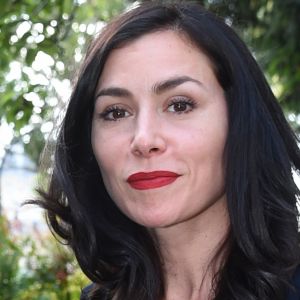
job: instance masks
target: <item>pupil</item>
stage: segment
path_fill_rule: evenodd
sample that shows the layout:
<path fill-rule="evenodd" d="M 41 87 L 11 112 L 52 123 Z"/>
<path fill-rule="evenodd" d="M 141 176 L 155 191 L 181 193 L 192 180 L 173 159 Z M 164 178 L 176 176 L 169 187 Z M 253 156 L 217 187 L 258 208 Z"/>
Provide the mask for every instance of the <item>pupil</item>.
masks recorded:
<path fill-rule="evenodd" d="M 175 106 L 175 110 L 178 111 L 182 111 L 186 110 L 186 104 L 184 103 L 177 103 Z"/>
<path fill-rule="evenodd" d="M 115 119 L 119 118 L 124 117 L 124 112 L 120 110 L 117 110 L 113 112 L 113 116 Z"/>

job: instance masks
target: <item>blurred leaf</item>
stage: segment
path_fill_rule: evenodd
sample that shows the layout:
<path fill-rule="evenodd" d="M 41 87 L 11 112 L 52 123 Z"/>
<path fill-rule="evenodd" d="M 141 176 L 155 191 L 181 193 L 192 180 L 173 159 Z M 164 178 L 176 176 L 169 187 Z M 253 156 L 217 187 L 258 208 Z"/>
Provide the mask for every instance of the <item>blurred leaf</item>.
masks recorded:
<path fill-rule="evenodd" d="M 10 231 L 10 227 L 6 219 L 2 217 L 0 219 L 0 290 L 1 300 L 39 300 L 43 299 L 54 300 L 78 300 L 82 288 L 87 285 L 88 280 L 80 270 L 74 260 L 74 256 L 55 241 L 53 237 L 45 236 L 36 236 L 32 238 L 21 239 L 13 236 Z"/>
<path fill-rule="evenodd" d="M 37 53 L 36 50 L 37 49 L 30 49 L 30 47 L 27 51 L 27 52 L 26 56 L 25 61 L 28 66 L 31 66 L 35 58 Z"/>

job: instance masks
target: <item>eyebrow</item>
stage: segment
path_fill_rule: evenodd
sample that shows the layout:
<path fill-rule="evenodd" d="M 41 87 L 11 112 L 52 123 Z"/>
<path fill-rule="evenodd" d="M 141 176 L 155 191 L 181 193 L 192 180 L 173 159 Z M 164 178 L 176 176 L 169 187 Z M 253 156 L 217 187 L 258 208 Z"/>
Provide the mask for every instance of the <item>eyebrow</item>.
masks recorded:
<path fill-rule="evenodd" d="M 203 85 L 200 81 L 195 79 L 188 76 L 176 76 L 154 84 L 151 90 L 156 94 L 160 94 L 167 91 L 172 89 L 184 83 L 189 82 L 193 82 L 201 86 L 203 86 Z M 110 88 L 105 88 L 99 91 L 96 96 L 95 99 L 96 99 L 102 96 L 124 97 L 131 97 L 132 93 L 128 90 L 124 88 L 118 87 L 108 87 Z"/>
<path fill-rule="evenodd" d="M 202 86 L 202 83 L 199 81 L 188 76 L 176 76 L 178 77 L 173 77 L 164 81 L 157 83 L 152 87 L 152 89 L 155 94 L 160 94 L 166 91 L 174 88 L 184 83 L 189 82 L 193 82 L 201 86 Z"/>
<path fill-rule="evenodd" d="M 123 97 L 128 97 L 132 96 L 132 93 L 128 90 L 124 88 L 116 87 L 108 87 L 110 88 L 106 88 L 99 91 L 95 98 L 96 99 L 102 96 L 106 96 Z"/>

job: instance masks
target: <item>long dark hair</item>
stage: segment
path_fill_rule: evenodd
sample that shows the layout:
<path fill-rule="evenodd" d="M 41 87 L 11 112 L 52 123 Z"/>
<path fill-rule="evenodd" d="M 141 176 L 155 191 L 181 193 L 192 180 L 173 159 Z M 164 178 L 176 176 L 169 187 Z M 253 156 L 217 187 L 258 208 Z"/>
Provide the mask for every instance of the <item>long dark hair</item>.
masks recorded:
<path fill-rule="evenodd" d="M 296 201 L 299 191 L 293 180 L 292 171 L 300 169 L 300 155 L 296 137 L 290 128 L 260 69 L 247 48 L 234 31 L 221 20 L 198 5 L 189 3 L 173 3 L 147 3 L 125 13 L 111 22 L 94 41 L 89 48 L 67 109 L 57 142 L 53 171 L 48 190 L 40 191 L 41 199 L 34 202 L 46 209 L 48 220 L 52 230 L 71 246 L 83 271 L 96 285 L 91 299 L 113 298 L 121 300 L 158 300 L 164 297 L 164 277 L 162 269 L 163 262 L 156 242 L 146 229 L 127 218 L 114 204 L 106 190 L 91 147 L 91 124 L 96 86 L 107 58 L 111 51 L 147 33 L 168 29 L 183 33 L 211 59 L 216 76 L 226 95 L 229 117 L 229 128 L 225 154 L 226 166 L 226 190 L 230 220 L 230 231 L 227 239 L 228 255 L 215 279 L 214 294 L 216 299 L 270 300 L 283 299 L 289 280 L 299 262 L 299 242 Z"/>

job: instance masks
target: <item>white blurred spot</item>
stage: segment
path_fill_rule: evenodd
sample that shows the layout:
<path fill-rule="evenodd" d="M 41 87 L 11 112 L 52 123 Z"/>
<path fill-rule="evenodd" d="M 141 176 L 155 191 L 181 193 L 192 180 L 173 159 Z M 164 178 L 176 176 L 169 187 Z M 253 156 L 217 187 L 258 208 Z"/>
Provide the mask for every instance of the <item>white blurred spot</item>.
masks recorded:
<path fill-rule="evenodd" d="M 48 26 L 47 25 L 46 30 L 49 36 L 53 35 L 55 32 L 55 28 L 54 30 L 53 26 Z"/>
<path fill-rule="evenodd" d="M 58 71 L 64 71 L 65 69 L 64 63 L 60 61 L 56 62 L 56 67 Z"/>
<path fill-rule="evenodd" d="M 86 26 L 87 28 L 86 24 L 80 24 L 79 27 L 79 31 L 83 33 L 86 32 Z"/>
<path fill-rule="evenodd" d="M 32 65 L 33 69 L 36 71 L 40 71 L 44 69 L 46 67 L 50 67 L 54 65 L 54 59 L 49 55 L 39 50 Z"/>
<path fill-rule="evenodd" d="M 52 27 L 56 27 L 57 25 L 57 21 L 56 20 L 52 20 L 50 23 L 50 24 Z"/>
<path fill-rule="evenodd" d="M 86 30 L 87 34 L 91 35 L 95 33 L 96 26 L 94 24 L 90 24 L 88 25 Z"/>
<path fill-rule="evenodd" d="M 16 30 L 16 34 L 18 38 L 18 39 L 22 38 L 24 34 L 28 32 L 31 28 L 31 23 L 29 21 L 25 21 L 21 23 L 20 23 L 17 28 Z"/>
<path fill-rule="evenodd" d="M 18 37 L 16 35 L 12 35 L 10 39 L 10 43 L 13 44 L 17 42 L 18 41 Z"/>
<path fill-rule="evenodd" d="M 51 131 L 53 128 L 53 122 L 49 122 L 51 121 L 47 122 L 46 122 L 41 125 L 41 132 L 43 133 L 47 133 L 51 132 Z"/>
<path fill-rule="evenodd" d="M 21 63 L 17 62 L 18 61 L 14 61 L 10 63 L 9 68 L 10 66 L 10 70 L 9 72 L 6 76 L 6 80 L 9 82 L 10 81 L 16 80 L 20 80 L 21 79 L 22 71 L 21 67 Z"/>
<path fill-rule="evenodd" d="M 41 23 L 37 23 L 33 25 L 33 30 L 37 31 L 39 33 L 43 33 L 44 29 L 44 25 Z"/>
<path fill-rule="evenodd" d="M 66 101 L 70 98 L 71 92 L 71 84 L 69 80 L 67 79 L 65 79 L 62 81 L 54 78 L 54 79 L 51 80 L 51 83 L 55 90 L 62 100 L 64 102 L 68 102 Z"/>

